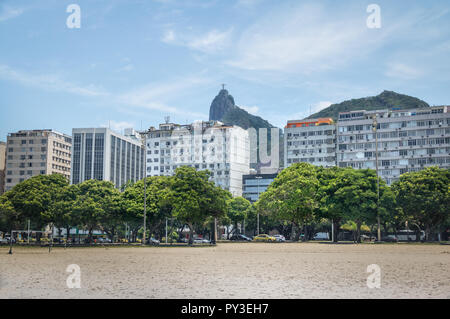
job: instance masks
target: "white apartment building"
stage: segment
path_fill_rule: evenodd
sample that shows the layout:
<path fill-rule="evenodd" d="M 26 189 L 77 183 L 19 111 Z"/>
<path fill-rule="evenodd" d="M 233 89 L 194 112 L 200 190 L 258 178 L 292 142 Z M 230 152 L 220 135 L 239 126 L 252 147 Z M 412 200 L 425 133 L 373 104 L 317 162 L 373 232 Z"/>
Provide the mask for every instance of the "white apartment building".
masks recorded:
<path fill-rule="evenodd" d="M 442 168 L 450 168 L 450 114 L 448 106 L 406 110 L 385 110 L 367 111 L 363 110 L 340 113 L 336 127 L 331 121 L 327 126 L 325 119 L 296 121 L 289 121 L 285 129 L 285 167 L 297 162 L 308 162 L 315 165 L 347 167 L 376 169 L 376 140 L 374 128 L 374 117 L 376 117 L 378 146 L 378 162 L 379 176 L 385 180 L 389 185 L 396 181 L 401 174 L 420 170 L 428 166 L 438 166 Z"/>
<path fill-rule="evenodd" d="M 49 129 L 42 130 L 21 130 L 15 133 L 8 134 L 6 148 L 5 191 L 11 190 L 14 186 L 28 178 L 39 175 L 49 175 L 55 173 L 62 174 L 68 181 L 70 178 L 71 156 L 72 137 Z"/>
<path fill-rule="evenodd" d="M 336 165 L 336 126 L 331 118 L 323 118 L 321 119 L 293 120 L 288 122 L 285 128 L 284 139 L 284 167 L 288 167 L 294 163 L 303 162 L 307 162 L 314 165 L 328 167 Z"/>
<path fill-rule="evenodd" d="M 173 175 L 176 168 L 182 166 L 190 166 L 200 170 L 208 169 L 212 174 L 211 179 L 219 186 L 229 191 L 235 196 L 242 196 L 242 175 L 249 174 L 250 156 L 248 131 L 236 126 L 229 126 L 217 121 L 199 121 L 186 125 L 182 125 L 171 123 L 160 124 L 158 129 L 151 127 L 146 134 L 146 164 L 147 176 Z"/>
<path fill-rule="evenodd" d="M 78 184 L 86 180 L 93 179 L 109 181 L 113 182 L 119 189 L 129 181 L 136 182 L 144 177 L 144 153 L 141 137 L 132 129 L 126 129 L 124 135 L 115 132 L 107 128 L 75 128 L 73 131 L 73 146 L 72 159 L 71 182 L 74 184 Z"/>
<path fill-rule="evenodd" d="M 428 166 L 438 166 L 442 168 L 450 168 L 450 114 L 448 105 L 441 107 L 432 107 L 424 109 L 398 110 L 357 111 L 341 113 L 339 115 L 337 138 L 338 142 L 337 161 L 340 167 L 368 168 L 376 169 L 376 144 L 375 133 L 373 129 L 374 117 L 376 117 L 377 125 L 378 151 L 378 161 L 379 175 L 389 184 L 395 182 L 401 174 L 420 170 Z"/>

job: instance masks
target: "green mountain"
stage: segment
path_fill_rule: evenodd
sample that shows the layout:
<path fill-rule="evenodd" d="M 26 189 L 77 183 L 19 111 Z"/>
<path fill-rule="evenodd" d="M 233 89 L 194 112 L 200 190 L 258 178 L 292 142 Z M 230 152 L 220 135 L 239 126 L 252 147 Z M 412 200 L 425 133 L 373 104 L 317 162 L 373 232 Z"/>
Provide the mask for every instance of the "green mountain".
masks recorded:
<path fill-rule="evenodd" d="M 256 165 L 252 165 L 252 168 L 259 170 L 266 165 L 260 163 L 259 156 L 259 128 L 267 128 L 268 144 L 268 148 L 270 151 L 271 143 L 271 133 L 270 129 L 275 127 L 266 120 L 260 117 L 251 114 L 236 105 L 234 99 L 227 90 L 222 89 L 212 102 L 210 107 L 209 120 L 214 120 L 222 122 L 227 125 L 234 125 L 242 127 L 243 129 L 247 129 L 251 127 L 256 129 L 258 135 L 257 152 L 258 159 Z M 280 128 L 279 133 L 280 138 L 279 143 L 279 160 L 281 165 L 283 165 L 284 151 L 283 132 Z"/>
<path fill-rule="evenodd" d="M 236 125 L 246 129 L 250 127 L 257 128 L 271 128 L 275 127 L 265 120 L 258 116 L 253 115 L 249 113 L 245 110 L 235 105 L 234 99 L 227 90 L 223 89 L 219 93 L 214 99 L 211 104 L 209 120 L 213 120 L 220 121 L 227 125 Z"/>
<path fill-rule="evenodd" d="M 333 104 L 326 108 L 308 117 L 309 118 L 317 118 L 330 117 L 337 121 L 339 112 L 344 112 L 358 110 L 368 110 L 390 109 L 394 108 L 403 109 L 408 109 L 430 107 L 427 103 L 417 98 L 391 91 L 384 91 L 376 96 L 349 100 L 337 104 Z"/>

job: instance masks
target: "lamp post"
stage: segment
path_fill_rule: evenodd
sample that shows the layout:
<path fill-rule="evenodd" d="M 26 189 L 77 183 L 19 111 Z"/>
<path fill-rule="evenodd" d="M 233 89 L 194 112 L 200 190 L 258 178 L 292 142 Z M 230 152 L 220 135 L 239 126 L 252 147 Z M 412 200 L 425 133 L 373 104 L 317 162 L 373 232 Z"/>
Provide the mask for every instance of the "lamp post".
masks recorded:
<path fill-rule="evenodd" d="M 375 135 L 376 153 L 376 166 L 377 186 L 377 234 L 378 242 L 382 241 L 381 240 L 381 227 L 379 210 L 380 190 L 379 180 L 378 163 L 378 144 L 377 127 L 378 123 L 377 122 L 377 114 L 373 114 L 373 130 Z"/>
<path fill-rule="evenodd" d="M 260 193 L 259 188 L 259 182 L 261 178 L 262 180 L 262 176 L 256 176 L 255 178 L 257 181 L 257 191 L 258 199 L 256 200 L 259 200 Z M 257 213 L 257 235 L 261 234 L 260 233 L 260 230 L 259 211 Z"/>
<path fill-rule="evenodd" d="M 143 221 L 144 225 L 143 232 L 143 236 L 142 245 L 145 245 L 146 241 L 146 187 L 147 189 L 146 182 L 147 173 L 146 164 L 146 133 L 141 134 L 142 138 L 143 146 L 142 144 L 144 155 L 144 164 L 143 162 L 144 170 L 144 217 Z"/>

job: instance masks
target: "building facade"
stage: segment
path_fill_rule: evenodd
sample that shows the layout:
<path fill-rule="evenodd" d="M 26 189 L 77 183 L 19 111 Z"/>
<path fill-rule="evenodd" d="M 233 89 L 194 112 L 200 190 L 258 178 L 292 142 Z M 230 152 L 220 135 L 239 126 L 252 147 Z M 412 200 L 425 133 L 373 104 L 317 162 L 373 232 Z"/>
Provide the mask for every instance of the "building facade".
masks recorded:
<path fill-rule="evenodd" d="M 229 126 L 217 121 L 200 121 L 185 125 L 170 123 L 160 124 L 158 129 L 151 127 L 146 134 L 146 146 L 147 150 L 146 161 L 147 176 L 173 175 L 176 168 L 182 166 L 190 166 L 200 170 L 208 169 L 211 173 L 211 179 L 219 186 L 229 191 L 235 196 L 242 196 L 242 175 L 249 173 L 250 157 L 248 131 L 236 126 Z"/>
<path fill-rule="evenodd" d="M 336 126 L 331 118 L 322 118 L 320 119 L 297 120 L 289 121 L 285 127 L 284 140 L 284 167 L 287 167 L 294 163 L 303 162 L 307 162 L 314 165 L 328 167 L 336 165 Z"/>
<path fill-rule="evenodd" d="M 402 173 L 418 171 L 429 166 L 437 166 L 444 168 L 450 168 L 450 119 L 449 106 L 431 107 L 426 109 L 398 110 L 358 111 L 339 113 L 337 138 L 338 142 L 337 161 L 339 167 L 367 168 L 376 169 L 376 139 L 378 140 L 378 164 L 379 174 L 389 185 L 398 180 Z M 374 118 L 376 118 L 376 137 L 374 127 Z"/>
<path fill-rule="evenodd" d="M 61 174 L 70 181 L 71 154 L 72 138 L 69 136 L 46 128 L 45 130 L 22 130 L 15 133 L 10 133 L 7 138 L 6 153 L 5 186 L 5 191 L 9 190 L 19 183 L 33 176 L 40 175 L 49 175 L 55 173 Z"/>
<path fill-rule="evenodd" d="M 243 175 L 242 180 L 243 188 L 243 192 L 242 196 L 248 200 L 253 203 L 257 201 L 262 193 L 266 191 L 269 185 L 271 184 L 278 174 L 277 173 L 271 174 L 258 174 L 254 173 L 254 174 Z"/>
<path fill-rule="evenodd" d="M 119 189 L 129 181 L 136 182 L 144 177 L 144 154 L 142 142 L 138 133 L 131 129 L 125 130 L 125 135 L 119 134 L 107 128 L 77 128 L 73 130 L 73 148 L 72 159 L 71 180 L 72 184 L 78 184 L 91 179 L 110 181 Z"/>
<path fill-rule="evenodd" d="M 318 120 L 289 121 L 285 129 L 285 167 L 297 162 L 308 162 L 315 165 L 376 169 L 376 147 L 378 143 L 378 162 L 379 176 L 385 180 L 389 185 L 398 180 L 401 174 L 408 172 L 418 171 L 428 166 L 450 167 L 450 114 L 448 105 L 423 109 L 403 110 L 386 110 L 341 112 L 335 128 L 331 122 L 322 126 Z M 330 156 L 317 160 L 318 156 L 325 153 Z M 319 136 L 326 136 L 325 145 Z M 325 130 L 321 133 L 317 133 L 317 128 Z M 374 126 L 374 118 L 376 122 L 376 137 Z M 325 150 L 322 145 L 327 146 Z"/>
<path fill-rule="evenodd" d="M 4 142 L 0 142 L 0 195 L 4 193 L 5 191 L 5 176 L 6 158 L 6 143 Z"/>

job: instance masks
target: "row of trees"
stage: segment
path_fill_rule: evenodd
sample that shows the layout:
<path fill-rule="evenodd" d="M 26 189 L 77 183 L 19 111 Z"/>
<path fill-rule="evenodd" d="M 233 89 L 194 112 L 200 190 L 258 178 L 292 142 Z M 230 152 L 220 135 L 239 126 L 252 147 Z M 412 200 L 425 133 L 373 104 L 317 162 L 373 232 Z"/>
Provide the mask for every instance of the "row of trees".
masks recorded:
<path fill-rule="evenodd" d="M 89 180 L 77 185 L 69 185 L 61 175 L 55 174 L 48 176 L 42 175 L 31 178 L 17 185 L 11 190 L 0 197 L 0 231 L 9 232 L 13 229 L 22 229 L 26 221 L 30 220 L 33 229 L 41 229 L 50 224 L 60 231 L 65 228 L 68 237 L 71 228 L 76 227 L 86 230 L 89 234 L 88 239 L 92 240 L 94 230 L 102 230 L 113 240 L 119 232 L 123 234 L 125 225 L 136 235 L 143 225 L 144 202 L 144 180 L 126 186 L 123 192 L 118 191 L 111 182 L 93 180 Z M 170 224 L 176 229 L 185 228 L 180 226 L 188 225 L 190 231 L 190 243 L 192 243 L 193 231 L 203 232 L 213 224 L 215 218 L 222 220 L 226 219 L 228 207 L 235 201 L 229 192 L 222 189 L 209 180 L 210 173 L 206 171 L 198 171 L 189 167 L 181 167 L 176 170 L 175 175 L 170 177 L 164 176 L 148 177 L 146 194 L 147 228 L 149 234 L 162 233 L 162 226 L 166 219 L 177 220 Z"/>
<path fill-rule="evenodd" d="M 433 167 L 418 172 L 405 174 L 389 188 L 382 179 L 378 180 L 375 171 L 333 167 L 329 168 L 318 167 L 305 163 L 297 163 L 282 171 L 254 205 L 241 197 L 232 198 L 230 193 L 213 184 L 208 171 L 198 171 L 190 167 L 179 167 L 173 176 L 147 177 L 146 193 L 147 227 L 148 234 L 161 238 L 165 235 L 165 220 L 170 220 L 170 235 L 178 238 L 185 226 L 189 227 L 191 244 L 194 232 L 214 238 L 215 224 L 226 226 L 228 236 L 234 231 L 244 228 L 256 234 L 258 214 L 261 231 L 267 232 L 275 228 L 281 233 L 295 240 L 312 238 L 317 230 L 329 231 L 329 224 L 334 225 L 334 240 L 337 241 L 340 229 L 354 229 L 355 239 L 359 241 L 361 230 L 376 231 L 378 214 L 384 231 L 403 229 L 406 221 L 416 232 L 425 231 L 427 240 L 431 239 L 432 235 L 448 229 L 450 225 L 450 171 Z M 76 227 L 87 231 L 89 240 L 92 240 L 94 230 L 102 230 L 112 239 L 125 236 L 125 228 L 131 230 L 135 241 L 138 232 L 142 231 L 144 206 L 144 180 L 126 185 L 122 192 L 116 189 L 112 183 L 104 181 L 89 180 L 77 185 L 69 185 L 61 175 L 42 175 L 31 178 L 17 185 L 0 197 L 0 231 L 9 232 L 13 229 L 23 229 L 27 221 L 31 221 L 32 229 L 42 229 L 47 225 L 52 225 L 61 232 L 64 228 L 68 237 L 71 228 Z M 379 195 L 377 186 L 379 180 Z"/>
<path fill-rule="evenodd" d="M 375 170 L 332 167 L 328 168 L 319 167 L 304 163 L 297 163 L 282 171 L 255 205 L 258 212 L 262 215 L 274 220 L 290 223 L 297 228 L 297 240 L 302 230 L 305 240 L 312 237 L 307 231 L 327 221 L 331 222 L 334 226 L 335 242 L 341 228 L 348 228 L 351 224 L 355 224 L 355 239 L 360 241 L 360 233 L 363 226 L 374 232 L 377 227 L 377 219 L 379 215 L 383 231 L 403 229 L 406 221 L 416 232 L 416 238 L 420 239 L 419 232 L 425 230 L 426 239 L 430 240 L 433 234 L 439 233 L 449 228 L 450 224 L 450 170 L 433 167 L 427 168 L 418 172 L 403 174 L 398 181 L 390 187 L 380 178 L 378 181 Z M 379 181 L 379 194 L 377 183 Z M 344 223 L 347 227 L 341 227 Z"/>

